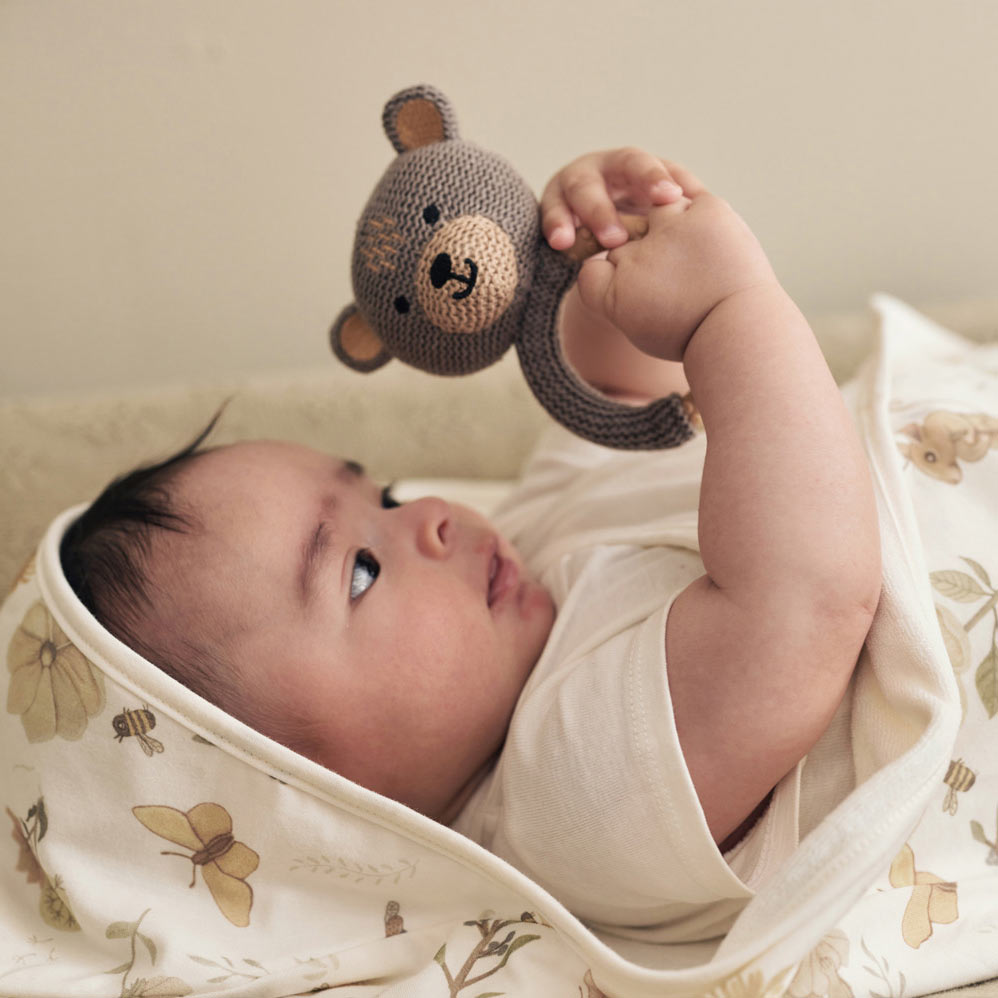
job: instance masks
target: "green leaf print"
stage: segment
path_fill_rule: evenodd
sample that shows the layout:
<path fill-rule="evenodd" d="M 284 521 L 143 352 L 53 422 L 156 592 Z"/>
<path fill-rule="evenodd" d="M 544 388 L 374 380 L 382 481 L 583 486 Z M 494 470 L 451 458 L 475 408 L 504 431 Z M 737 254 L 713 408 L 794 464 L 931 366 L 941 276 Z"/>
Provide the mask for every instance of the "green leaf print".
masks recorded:
<path fill-rule="evenodd" d="M 122 975 L 119 998 L 182 998 L 191 994 L 193 989 L 185 982 L 179 978 L 160 975 L 149 977 L 137 977 L 130 984 L 127 977 L 133 972 L 139 955 L 136 949 L 136 939 L 141 940 L 149 952 L 151 963 L 155 964 L 157 957 L 157 950 L 153 940 L 139 931 L 139 926 L 152 909 L 146 909 L 135 922 L 121 921 L 110 923 L 105 930 L 106 939 L 128 939 L 130 946 L 130 960 L 104 973 L 111 975 Z"/>
<path fill-rule="evenodd" d="M 982 704 L 989 718 L 998 717 L 998 593 L 992 585 L 987 570 L 975 559 L 965 556 L 959 556 L 976 573 L 976 579 L 966 572 L 953 569 L 930 572 L 930 579 L 934 588 L 949 599 L 964 603 L 983 602 L 968 620 L 961 624 L 948 608 L 937 605 L 937 616 L 949 656 L 955 671 L 959 673 L 969 664 L 970 646 L 968 635 L 989 617 L 993 618 L 990 649 L 978 666 L 975 676 L 975 684 Z M 964 693 L 961 686 L 961 703 Z"/>
<path fill-rule="evenodd" d="M 447 984 L 450 998 L 456 998 L 461 991 L 481 982 L 504 968 L 514 953 L 525 945 L 542 937 L 536 934 L 517 936 L 517 925 L 527 923 L 532 925 L 547 924 L 531 913 L 525 911 L 520 919 L 491 919 L 487 917 L 464 922 L 464 926 L 477 928 L 480 938 L 456 973 L 451 971 L 446 958 L 446 943 L 441 946 L 434 958 L 441 968 Z M 486 969 L 475 972 L 478 961 L 486 961 L 499 956 L 499 961 Z M 474 998 L 496 998 L 505 992 L 479 992 Z"/>
<path fill-rule="evenodd" d="M 137 937 L 141 940 L 147 949 L 152 963 L 155 964 L 157 957 L 157 950 L 154 941 L 147 936 L 141 933 L 137 933 Z"/>
<path fill-rule="evenodd" d="M 993 644 L 990 650 L 978 667 L 975 677 L 976 686 L 982 702 L 990 718 L 994 718 L 998 712 L 998 646 Z"/>
<path fill-rule="evenodd" d="M 990 594 L 980 587 L 975 579 L 967 573 L 957 570 L 942 570 L 930 573 L 930 579 L 935 589 L 943 595 L 958 602 L 973 602 Z"/>
<path fill-rule="evenodd" d="M 505 966 L 509 959 L 516 950 L 528 943 L 541 938 L 539 935 L 524 935 L 518 937 L 510 944 L 508 949 L 503 956 L 501 961 L 496 969 L 500 969 Z"/>
<path fill-rule="evenodd" d="M 989 589 L 993 588 L 988 574 L 981 564 L 976 561 L 975 560 L 965 556 L 961 556 L 961 559 L 971 566 L 979 577 Z"/>

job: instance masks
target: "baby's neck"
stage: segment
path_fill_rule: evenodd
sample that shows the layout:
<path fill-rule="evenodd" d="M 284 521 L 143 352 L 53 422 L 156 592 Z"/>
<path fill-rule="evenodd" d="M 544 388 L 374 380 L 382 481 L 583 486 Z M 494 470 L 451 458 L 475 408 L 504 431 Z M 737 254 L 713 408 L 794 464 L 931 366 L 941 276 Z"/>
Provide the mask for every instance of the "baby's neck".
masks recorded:
<path fill-rule="evenodd" d="M 439 815 L 435 816 L 435 820 L 442 824 L 449 825 L 456 819 L 458 815 L 495 763 L 499 753 L 489 757 L 486 761 L 457 792 Z"/>

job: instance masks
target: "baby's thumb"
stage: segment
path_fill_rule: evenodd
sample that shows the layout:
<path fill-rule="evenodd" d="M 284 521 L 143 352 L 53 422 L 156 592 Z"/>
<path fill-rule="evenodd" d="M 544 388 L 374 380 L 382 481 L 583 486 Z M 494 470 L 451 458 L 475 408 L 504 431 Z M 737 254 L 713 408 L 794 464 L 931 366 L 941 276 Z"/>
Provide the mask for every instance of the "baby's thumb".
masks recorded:
<path fill-rule="evenodd" d="M 603 252 L 585 260 L 577 278 L 577 285 L 582 303 L 589 309 L 608 318 L 612 319 L 614 308 L 614 283 L 617 269 L 607 258 L 607 253 Z"/>

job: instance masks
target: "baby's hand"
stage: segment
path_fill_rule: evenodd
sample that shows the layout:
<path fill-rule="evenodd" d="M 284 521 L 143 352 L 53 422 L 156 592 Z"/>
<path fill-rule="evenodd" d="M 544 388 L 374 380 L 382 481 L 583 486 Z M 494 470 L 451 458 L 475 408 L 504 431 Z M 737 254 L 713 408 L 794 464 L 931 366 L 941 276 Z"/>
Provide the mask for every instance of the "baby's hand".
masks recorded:
<path fill-rule="evenodd" d="M 725 201 L 709 193 L 697 179 L 680 167 L 668 163 L 669 172 L 681 182 L 685 194 L 667 204 L 651 207 L 648 213 L 649 231 L 643 238 L 618 246 L 585 262 L 576 281 L 583 303 L 618 327 L 632 343 L 647 354 L 664 360 L 682 361 L 688 342 L 704 319 L 720 303 L 750 289 L 778 284 L 767 257 L 748 226 Z"/>
<path fill-rule="evenodd" d="M 560 170 L 546 185 L 541 201 L 542 228 L 553 250 L 566 250 L 574 245 L 577 227 L 589 228 L 604 249 L 616 247 L 628 242 L 628 234 L 622 224 L 618 210 L 633 214 L 646 214 L 653 206 L 674 203 L 683 197 L 683 190 L 665 162 L 649 153 L 632 147 L 584 155 Z"/>

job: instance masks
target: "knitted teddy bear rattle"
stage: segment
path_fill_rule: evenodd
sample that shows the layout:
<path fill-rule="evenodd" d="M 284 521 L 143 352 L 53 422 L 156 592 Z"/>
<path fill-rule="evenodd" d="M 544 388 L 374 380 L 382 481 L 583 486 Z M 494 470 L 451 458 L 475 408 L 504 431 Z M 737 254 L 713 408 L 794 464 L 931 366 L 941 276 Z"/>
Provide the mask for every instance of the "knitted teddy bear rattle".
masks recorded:
<path fill-rule="evenodd" d="M 352 258 L 352 280 L 356 302 L 344 307 L 331 330 L 331 345 L 338 358 L 357 371 L 372 372 L 393 357 L 426 372 L 447 375 L 468 374 L 496 362 L 513 343 L 528 385 L 550 415 L 574 433 L 602 445 L 623 449 L 652 449 L 676 446 L 692 436 L 692 403 L 675 393 L 640 407 L 615 402 L 585 384 L 564 360 L 557 331 L 558 308 L 586 257 L 601 249 L 593 236 L 581 229 L 571 250 L 553 251 L 541 232 L 538 202 L 526 183 L 503 158 L 460 139 L 452 106 L 444 95 L 430 86 L 417 86 L 397 93 L 385 106 L 382 124 L 397 154 L 371 196 L 358 223 Z M 648 229 L 641 217 L 623 218 L 632 239 Z"/>

